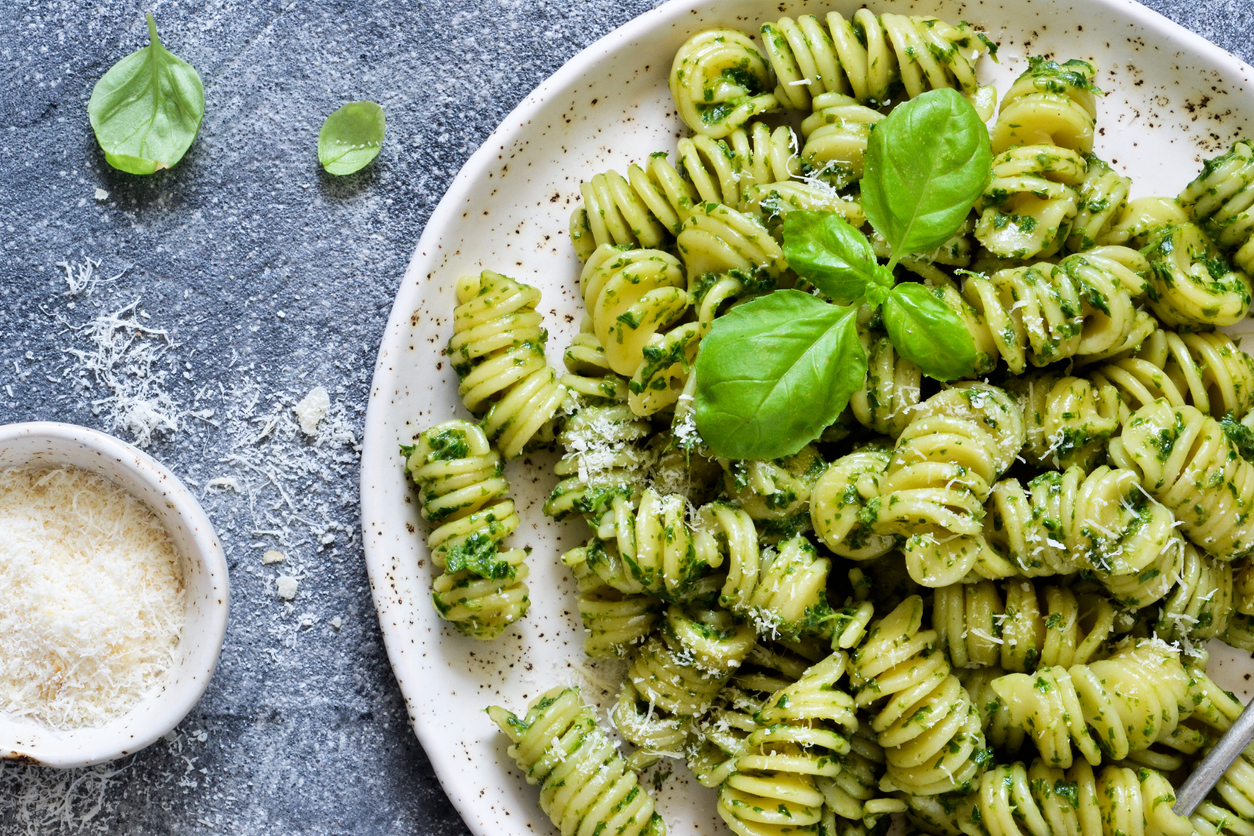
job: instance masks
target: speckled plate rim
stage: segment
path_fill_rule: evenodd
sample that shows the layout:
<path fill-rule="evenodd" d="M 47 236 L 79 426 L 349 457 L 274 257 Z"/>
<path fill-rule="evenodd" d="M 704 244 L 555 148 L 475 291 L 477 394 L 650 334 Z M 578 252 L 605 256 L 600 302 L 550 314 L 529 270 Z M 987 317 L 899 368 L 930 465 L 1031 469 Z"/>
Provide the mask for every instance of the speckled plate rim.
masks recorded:
<path fill-rule="evenodd" d="M 529 135 L 541 136 L 537 123 L 550 102 L 597 86 L 605 63 L 628 44 L 721 23 L 752 31 L 760 20 L 857 6 L 846 2 L 712 2 L 708 0 L 675 0 L 639 17 L 587 47 L 556 72 L 509 114 L 459 172 L 426 226 L 397 295 L 379 351 L 366 418 L 361 477 L 363 531 L 367 569 L 387 651 L 416 732 L 450 800 L 475 834 L 550 830 L 545 818 L 535 807 L 535 790 L 526 790 L 497 742 L 484 746 L 486 717 L 465 726 L 449 719 L 470 717 L 440 706 L 448 690 L 438 664 L 426 661 L 429 655 L 452 655 L 449 646 L 467 654 L 467 665 L 478 664 L 475 645 L 452 632 L 436 618 L 425 593 L 430 581 L 423 532 L 410 501 L 395 445 L 407 439 L 417 415 L 430 414 L 427 424 L 466 413 L 456 406 L 455 384 L 446 369 L 416 368 L 406 362 L 411 357 L 438 352 L 440 340 L 424 334 L 432 346 L 415 347 L 424 326 L 419 315 L 425 296 L 448 292 L 432 281 L 437 272 L 447 284 L 457 277 L 442 241 L 471 240 L 469 207 L 476 192 L 509 203 L 488 187 L 510 167 L 504 150 L 523 148 Z M 1149 80 L 1165 76 L 1158 99 L 1166 105 L 1184 105 L 1188 82 L 1181 65 L 1191 65 L 1212 73 L 1211 88 L 1248 131 L 1254 115 L 1254 70 L 1204 39 L 1131 0 L 1100 0 L 1071 4 L 1010 0 L 1002 3 L 890 2 L 873 4 L 874 11 L 932 11 L 948 19 L 961 17 L 985 24 L 984 12 L 996 4 L 1017 26 L 1005 31 L 1030 54 L 1052 47 L 1064 57 L 1104 54 L 1100 46 L 1089 47 L 1107 37 L 1106 49 L 1118 54 L 1119 25 L 1126 26 L 1141 49 L 1162 53 L 1157 60 L 1171 62 L 1170 68 L 1150 67 Z M 642 157 L 602 154 L 600 166 L 580 170 L 553 195 L 556 203 L 564 188 L 568 200 L 581 175 L 586 176 Z M 1167 167 L 1143 180 L 1137 173 L 1144 160 L 1127 162 L 1144 194 L 1147 179 L 1177 188 L 1189 179 Z M 546 261 L 527 258 L 527 266 L 565 277 L 578 274 L 566 252 Z M 1220 126 L 1212 111 L 1199 117 L 1217 146 L 1229 143 L 1242 131 Z M 1139 118 L 1153 130 L 1164 121 L 1148 106 L 1146 112 L 1118 112 L 1118 122 L 1129 129 Z M 520 506 L 525 528 L 548 526 L 534 498 Z M 623 121 L 608 109 L 588 120 L 587 142 L 595 139 L 591 127 L 621 127 Z M 1238 673 L 1254 670 L 1248 661 L 1216 679 L 1240 693 Z M 485 667 L 483 676 L 516 677 L 497 659 Z M 996 68 L 999 92 L 1023 66 Z M 567 206 L 560 222 L 540 227 L 565 242 Z M 548 350 L 563 346 L 571 328 L 558 325 Z M 511 480 L 529 474 L 533 461 L 511 464 Z M 563 594 L 539 587 L 533 573 L 532 598 L 537 606 L 542 596 Z M 1120 133 L 1120 154 L 1143 155 Z M 578 655 L 581 637 L 572 634 L 561 646 Z M 1195 86 L 1204 108 L 1209 100 L 1205 78 Z M 1088 33 L 1075 31 L 1076 19 L 1094 22 Z M 528 270 L 512 271 L 508 264 L 497 268 L 528 281 Z M 1182 122 L 1181 133 L 1194 141 L 1187 122 L 1199 120 L 1196 114 Z M 555 287 L 541 282 L 547 307 Z M 498 235 L 520 233 L 525 221 L 516 229 L 500 228 Z M 1057 38 L 1070 32 L 1079 48 Z M 472 264 L 459 250 L 450 260 Z M 454 743 L 457 735 L 471 739 L 461 746 Z M 475 776 L 477 767 L 498 771 Z M 1195 141 L 1209 156 L 1215 149 Z M 482 234 L 479 242 L 498 240 Z M 1147 93 L 1144 104 L 1156 103 Z"/>

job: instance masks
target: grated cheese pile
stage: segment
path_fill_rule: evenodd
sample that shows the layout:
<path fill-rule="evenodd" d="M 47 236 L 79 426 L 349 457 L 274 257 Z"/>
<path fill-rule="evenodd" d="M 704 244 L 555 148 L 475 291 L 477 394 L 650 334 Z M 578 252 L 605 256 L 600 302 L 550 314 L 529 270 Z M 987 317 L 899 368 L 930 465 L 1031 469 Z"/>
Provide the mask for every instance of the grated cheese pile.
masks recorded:
<path fill-rule="evenodd" d="M 78 469 L 14 468 L 0 471 L 0 590 L 4 590 L 4 607 L 0 609 L 0 711 L 32 718 L 59 729 L 98 725 L 127 711 L 162 681 L 176 662 L 185 609 L 182 569 L 169 536 L 151 511 L 140 500 L 101 476 Z"/>

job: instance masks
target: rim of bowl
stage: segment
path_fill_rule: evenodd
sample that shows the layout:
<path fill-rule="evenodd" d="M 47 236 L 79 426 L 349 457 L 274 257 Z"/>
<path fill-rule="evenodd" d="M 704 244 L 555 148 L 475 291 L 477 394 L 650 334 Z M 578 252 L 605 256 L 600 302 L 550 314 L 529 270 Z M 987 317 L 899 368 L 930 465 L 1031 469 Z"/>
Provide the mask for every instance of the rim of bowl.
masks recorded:
<path fill-rule="evenodd" d="M 82 767 L 105 762 L 137 752 L 173 729 L 201 699 L 216 668 L 225 636 L 229 609 L 229 576 L 225 556 L 218 536 L 198 500 L 172 471 L 135 446 L 98 430 L 60 422 L 29 422 L 0 426 L 0 470 L 37 463 L 36 452 L 46 453 L 42 461 L 92 471 L 123 487 L 152 510 L 174 542 L 184 570 L 184 584 L 187 606 L 180 645 L 187 645 L 187 629 L 195 627 L 197 638 L 160 687 L 150 692 L 126 712 L 101 725 L 62 730 L 0 714 L 0 759 L 60 768 Z M 40 445 L 40 451 L 29 450 L 17 460 L 3 461 L 18 444 Z M 31 743 L 10 738 L 26 731 Z"/>

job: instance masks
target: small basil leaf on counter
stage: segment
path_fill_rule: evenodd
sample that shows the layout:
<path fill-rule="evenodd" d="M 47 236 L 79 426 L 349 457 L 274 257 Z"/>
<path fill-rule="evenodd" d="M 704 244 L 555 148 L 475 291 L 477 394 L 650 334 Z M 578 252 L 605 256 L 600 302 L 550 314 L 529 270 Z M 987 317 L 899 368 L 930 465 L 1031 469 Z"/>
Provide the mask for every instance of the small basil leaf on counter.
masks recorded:
<path fill-rule="evenodd" d="M 916 363 L 925 375 L 941 381 L 952 380 L 971 376 L 975 370 L 976 352 L 973 338 L 957 314 L 923 284 L 904 282 L 895 287 L 882 307 L 883 320 L 891 342 L 899 355 Z"/>
<path fill-rule="evenodd" d="M 128 173 L 145 175 L 174 166 L 184 155 L 196 137 L 204 114 L 205 101 L 202 81 L 192 66 L 166 50 L 160 42 L 153 16 L 146 15 L 151 44 L 119 60 L 94 86 L 88 105 L 89 120 L 109 165 Z"/>
<path fill-rule="evenodd" d="M 362 169 L 377 157 L 380 151 L 385 132 L 386 120 L 383 109 L 375 102 L 361 101 L 347 104 L 333 112 L 325 121 L 319 133 L 318 148 L 319 161 L 328 173 L 338 176 L 349 175 Z"/>
<path fill-rule="evenodd" d="M 866 151 L 864 176 L 861 182 L 862 205 L 868 219 L 890 245 L 895 263 L 906 255 L 934 250 L 954 235 L 989 182 L 992 157 L 988 130 L 971 104 L 955 91 L 949 88 L 930 91 L 898 106 L 872 129 Z"/>
<path fill-rule="evenodd" d="M 696 363 L 695 419 L 698 430 L 715 455 L 733 459 L 768 460 L 792 454 L 816 437 L 840 415 L 852 394 L 864 384 L 867 368 L 866 356 L 858 340 L 855 308 L 835 305 L 796 290 L 781 290 L 736 307 L 715 320 L 710 333 L 703 339 Z"/>
<path fill-rule="evenodd" d="M 783 251 L 790 267 L 831 299 L 841 303 L 849 303 L 865 294 L 868 284 L 876 280 L 878 264 L 870 242 L 864 235 L 835 213 L 815 211 L 792 211 L 785 216 L 783 227 Z"/>

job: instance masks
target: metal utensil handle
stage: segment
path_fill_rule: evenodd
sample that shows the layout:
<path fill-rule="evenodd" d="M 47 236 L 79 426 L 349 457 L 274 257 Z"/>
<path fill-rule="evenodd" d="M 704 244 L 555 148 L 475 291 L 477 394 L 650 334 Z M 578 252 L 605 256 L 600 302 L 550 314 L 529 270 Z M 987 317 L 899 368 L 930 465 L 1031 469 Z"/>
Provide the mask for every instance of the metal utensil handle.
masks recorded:
<path fill-rule="evenodd" d="M 1189 817 L 1205 797 L 1254 738 L 1254 701 L 1250 702 L 1232 726 L 1204 758 L 1200 761 L 1193 772 L 1179 789 L 1173 809 L 1176 814 Z"/>

